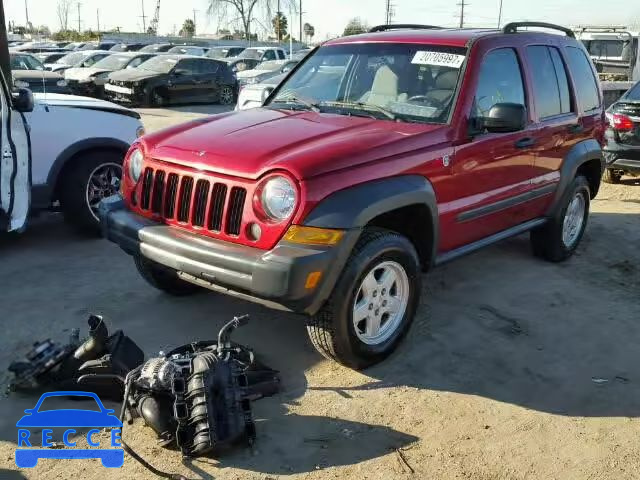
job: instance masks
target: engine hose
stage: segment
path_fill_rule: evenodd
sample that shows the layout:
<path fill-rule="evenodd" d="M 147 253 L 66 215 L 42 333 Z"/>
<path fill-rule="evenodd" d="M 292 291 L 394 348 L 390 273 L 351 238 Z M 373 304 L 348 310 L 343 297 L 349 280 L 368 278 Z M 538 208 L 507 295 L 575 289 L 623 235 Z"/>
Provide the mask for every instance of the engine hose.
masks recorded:
<path fill-rule="evenodd" d="M 152 465 L 139 455 L 124 441 L 123 432 L 121 432 L 121 443 L 124 451 L 128 453 L 134 459 L 148 470 L 161 478 L 166 478 L 172 480 L 188 480 L 185 476 L 175 473 L 170 473 L 162 471 Z M 131 384 L 133 381 L 134 374 L 138 374 L 140 367 L 130 371 L 125 380 L 125 389 L 123 398 L 123 402 L 119 418 L 124 428 L 124 417 L 127 409 L 127 405 Z"/>

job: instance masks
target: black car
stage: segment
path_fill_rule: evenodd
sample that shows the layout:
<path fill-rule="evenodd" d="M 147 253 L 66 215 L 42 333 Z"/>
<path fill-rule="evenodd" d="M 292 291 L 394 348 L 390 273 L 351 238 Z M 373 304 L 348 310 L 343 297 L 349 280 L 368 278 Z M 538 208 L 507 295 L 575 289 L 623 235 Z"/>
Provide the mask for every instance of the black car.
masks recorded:
<path fill-rule="evenodd" d="M 159 43 L 157 44 L 153 44 L 147 45 L 141 48 L 139 52 L 161 53 L 166 52 L 172 48 L 174 47 L 174 45 L 170 43 Z"/>
<path fill-rule="evenodd" d="M 219 46 L 210 48 L 206 55 L 208 58 L 219 59 L 232 57 L 236 57 L 244 51 L 246 47 L 224 46 Z"/>
<path fill-rule="evenodd" d="M 110 48 L 109 51 L 114 52 L 133 52 L 141 50 L 147 44 L 143 43 L 119 43 Z"/>
<path fill-rule="evenodd" d="M 31 54 L 19 52 L 10 52 L 10 64 L 12 72 L 14 86 L 20 88 L 27 88 L 34 92 L 63 93 L 71 93 L 64 78 L 58 73 L 46 71 L 44 65 Z"/>
<path fill-rule="evenodd" d="M 95 42 L 88 42 L 77 50 L 102 50 L 107 51 L 109 50 L 118 43 L 114 41 L 97 41 Z"/>
<path fill-rule="evenodd" d="M 237 79 L 224 62 L 202 57 L 164 54 L 156 56 L 134 69 L 121 70 L 110 74 L 108 82 L 105 86 L 105 95 L 110 100 L 121 103 L 146 106 L 161 106 L 178 103 L 201 102 L 211 103 L 216 102 L 227 105 L 233 104 L 236 100 L 238 89 Z"/>
<path fill-rule="evenodd" d="M 609 125 L 605 133 L 604 157 L 606 162 L 606 168 L 603 179 L 608 183 L 619 183 L 623 174 L 628 174 L 636 176 L 640 175 L 640 81 L 630 89 L 616 102 L 610 106 L 606 113 Z"/>

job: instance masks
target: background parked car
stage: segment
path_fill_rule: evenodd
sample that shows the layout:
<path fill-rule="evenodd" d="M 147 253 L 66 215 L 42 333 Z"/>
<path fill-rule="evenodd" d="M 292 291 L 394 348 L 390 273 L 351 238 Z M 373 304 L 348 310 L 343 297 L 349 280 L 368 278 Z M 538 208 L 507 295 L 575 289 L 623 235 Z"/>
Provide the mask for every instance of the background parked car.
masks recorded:
<path fill-rule="evenodd" d="M 139 52 L 144 52 L 157 53 L 166 52 L 171 49 L 174 45 L 170 43 L 156 43 L 158 44 L 153 44 L 147 45 L 141 48 Z"/>
<path fill-rule="evenodd" d="M 114 41 L 105 40 L 107 41 L 102 41 L 88 42 L 78 50 L 108 50 L 114 46 L 118 43 Z"/>
<path fill-rule="evenodd" d="M 210 48 L 206 55 L 207 57 L 216 59 L 220 59 L 232 57 L 235 57 L 242 53 L 245 49 L 245 47 L 227 46 L 220 46 L 216 47 Z"/>
<path fill-rule="evenodd" d="M 10 64 L 12 72 L 14 86 L 20 88 L 28 88 L 33 92 L 70 93 L 68 86 L 63 76 L 58 73 L 46 71 L 45 66 L 36 58 L 31 54 L 19 52 L 10 52 Z"/>
<path fill-rule="evenodd" d="M 174 46 L 167 51 L 167 53 L 176 54 L 188 55 L 197 56 L 204 56 L 207 50 L 203 47 L 184 45 L 177 45 L 179 46 Z"/>
<path fill-rule="evenodd" d="M 640 82 L 638 82 L 616 102 L 610 106 L 606 113 L 609 125 L 605 133 L 605 139 L 604 156 L 606 164 L 606 168 L 603 178 L 606 183 L 619 183 L 623 175 L 640 176 Z"/>
<path fill-rule="evenodd" d="M 79 49 L 86 45 L 86 42 L 72 42 L 63 47 L 66 50 L 71 51 Z"/>
<path fill-rule="evenodd" d="M 104 95 L 104 86 L 108 79 L 110 73 L 118 70 L 135 68 L 156 55 L 152 53 L 134 52 L 123 52 L 110 55 L 95 63 L 92 67 L 69 68 L 65 72 L 65 78 L 69 87 L 74 94 L 102 98 Z"/>
<path fill-rule="evenodd" d="M 111 54 L 110 52 L 101 50 L 90 50 L 86 51 L 82 50 L 83 51 L 75 51 L 68 54 L 61 58 L 53 64 L 45 64 L 45 67 L 49 70 L 61 73 L 69 68 L 76 67 L 89 67 L 91 66 L 103 58 Z"/>
<path fill-rule="evenodd" d="M 235 110 L 237 111 L 261 107 L 270 94 L 281 81 L 285 78 L 287 74 L 281 74 L 271 77 L 260 83 L 256 84 L 247 85 L 240 89 L 237 104 Z"/>
<path fill-rule="evenodd" d="M 287 58 L 284 49 L 276 47 L 251 47 L 245 49 L 236 57 L 230 57 L 223 59 L 226 61 L 233 72 L 239 72 L 255 68 L 258 64 L 264 61 L 277 60 L 284 60 Z"/>
<path fill-rule="evenodd" d="M 248 85 L 260 83 L 267 79 L 290 71 L 298 62 L 297 60 L 278 60 L 274 61 L 268 61 L 258 64 L 254 69 L 241 71 L 237 73 L 237 76 L 240 88 Z"/>
<path fill-rule="evenodd" d="M 119 43 L 110 48 L 109 51 L 114 52 L 133 52 L 141 50 L 141 49 L 148 44 L 142 43 Z"/>
<path fill-rule="evenodd" d="M 68 54 L 68 51 L 62 51 L 58 52 L 44 52 L 33 54 L 41 63 L 46 64 L 54 63 L 58 60 L 64 56 Z"/>
<path fill-rule="evenodd" d="M 236 99 L 238 89 L 237 80 L 224 62 L 204 57 L 165 54 L 156 56 L 136 68 L 117 71 L 110 74 L 108 82 L 105 86 L 105 96 L 113 101 L 135 105 L 158 106 L 179 103 L 202 102 L 210 103 L 233 104 Z"/>

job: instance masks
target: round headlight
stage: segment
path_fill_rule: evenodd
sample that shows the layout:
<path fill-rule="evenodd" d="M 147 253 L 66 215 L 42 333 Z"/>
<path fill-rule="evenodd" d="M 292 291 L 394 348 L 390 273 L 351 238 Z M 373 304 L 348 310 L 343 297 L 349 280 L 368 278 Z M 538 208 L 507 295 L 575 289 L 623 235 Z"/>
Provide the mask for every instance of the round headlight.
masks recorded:
<path fill-rule="evenodd" d="M 276 176 L 267 181 L 262 190 L 261 200 L 262 206 L 266 214 L 271 218 L 275 220 L 285 220 L 291 216 L 296 206 L 296 190 L 293 184 L 286 178 L 282 176 Z"/>
<path fill-rule="evenodd" d="M 129 165 L 128 172 L 130 177 L 134 182 L 138 181 L 140 177 L 142 172 L 143 158 L 143 154 L 139 149 L 135 149 L 129 158 Z"/>

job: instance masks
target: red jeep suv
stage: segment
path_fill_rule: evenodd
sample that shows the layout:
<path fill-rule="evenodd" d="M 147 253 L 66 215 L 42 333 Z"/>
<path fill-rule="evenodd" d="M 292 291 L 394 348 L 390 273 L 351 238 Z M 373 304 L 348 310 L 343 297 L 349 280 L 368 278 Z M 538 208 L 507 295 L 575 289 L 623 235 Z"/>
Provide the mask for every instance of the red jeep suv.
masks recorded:
<path fill-rule="evenodd" d="M 529 231 L 534 255 L 556 262 L 567 259 L 576 250 L 587 224 L 590 200 L 597 194 L 603 169 L 602 145 L 605 120 L 602 98 L 594 68 L 585 49 L 569 29 L 549 24 L 531 22 L 510 24 L 501 30 L 463 30 L 411 25 L 376 26 L 370 33 L 328 41 L 307 56 L 267 98 L 262 108 L 218 115 L 184 124 L 142 137 L 132 146 L 125 160 L 121 196 L 110 197 L 100 205 L 103 233 L 133 256 L 140 274 L 153 286 L 176 296 L 204 288 L 307 315 L 310 340 L 324 356 L 354 368 L 364 368 L 383 359 L 398 346 L 414 318 L 421 293 L 421 272 L 490 244 Z M 559 34 L 526 30 L 525 26 L 558 30 Z"/>

